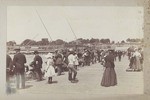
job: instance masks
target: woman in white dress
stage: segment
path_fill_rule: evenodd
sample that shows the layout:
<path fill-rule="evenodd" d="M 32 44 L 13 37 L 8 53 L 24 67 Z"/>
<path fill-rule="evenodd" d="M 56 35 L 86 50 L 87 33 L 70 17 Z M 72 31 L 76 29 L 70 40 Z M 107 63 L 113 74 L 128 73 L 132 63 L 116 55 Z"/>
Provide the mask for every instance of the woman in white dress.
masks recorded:
<path fill-rule="evenodd" d="M 52 53 L 48 53 L 46 56 L 47 60 L 47 65 L 45 71 L 45 75 L 44 75 L 47 79 L 48 77 L 48 83 L 51 84 L 52 82 L 52 77 L 56 75 L 55 70 L 53 66 L 54 66 L 54 62 L 52 58 L 53 56 L 53 54 Z"/>

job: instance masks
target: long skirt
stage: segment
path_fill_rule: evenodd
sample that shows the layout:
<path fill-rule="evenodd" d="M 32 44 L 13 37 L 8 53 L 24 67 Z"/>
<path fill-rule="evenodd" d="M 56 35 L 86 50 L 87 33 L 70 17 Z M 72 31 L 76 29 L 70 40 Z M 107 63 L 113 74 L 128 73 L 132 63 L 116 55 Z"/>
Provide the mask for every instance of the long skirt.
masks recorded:
<path fill-rule="evenodd" d="M 135 69 L 135 59 L 136 58 L 132 57 L 130 59 L 130 64 L 129 65 L 131 69 Z"/>
<path fill-rule="evenodd" d="M 136 57 L 136 62 L 135 66 L 136 64 L 136 69 L 139 70 L 141 70 L 142 69 L 141 64 L 139 57 Z"/>
<path fill-rule="evenodd" d="M 116 74 L 114 68 L 111 68 L 109 67 L 105 69 L 104 73 L 102 78 L 101 85 L 102 86 L 106 87 L 113 86 L 117 85 L 117 79 Z"/>

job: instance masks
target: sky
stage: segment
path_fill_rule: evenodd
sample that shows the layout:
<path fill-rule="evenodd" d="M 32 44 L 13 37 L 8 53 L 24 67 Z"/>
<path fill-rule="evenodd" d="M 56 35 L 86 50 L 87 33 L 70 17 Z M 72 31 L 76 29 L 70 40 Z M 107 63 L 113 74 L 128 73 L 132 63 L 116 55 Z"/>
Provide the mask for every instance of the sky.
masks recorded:
<path fill-rule="evenodd" d="M 110 38 L 110 40 L 113 40 L 117 42 L 122 40 L 126 40 L 128 38 L 143 38 L 143 8 L 134 6 L 135 7 L 119 6 L 39 6 L 41 7 L 35 6 L 9 6 L 7 10 L 7 41 L 16 41 L 19 45 L 23 40 L 28 39 L 33 39 L 37 41 L 41 40 L 43 38 L 47 38 L 51 40 L 39 17 L 40 16 L 52 39 L 52 40 L 61 39 L 68 42 L 76 39 L 74 35 L 73 36 L 73 32 L 75 33 L 77 38 L 86 38 L 84 39 L 91 38 L 100 38 L 98 39 L 106 38 Z M 38 14 L 36 12 L 37 10 Z"/>

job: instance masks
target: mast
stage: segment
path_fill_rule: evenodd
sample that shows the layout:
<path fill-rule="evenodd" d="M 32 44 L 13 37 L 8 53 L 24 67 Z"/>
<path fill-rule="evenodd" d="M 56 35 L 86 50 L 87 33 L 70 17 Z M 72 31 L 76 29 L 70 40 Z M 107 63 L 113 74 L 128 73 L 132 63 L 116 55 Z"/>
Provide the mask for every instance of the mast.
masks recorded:
<path fill-rule="evenodd" d="M 43 26 L 46 31 L 46 32 L 48 35 L 51 41 L 52 41 L 52 38 L 49 32 L 42 19 L 37 10 L 35 8 L 36 13 L 38 16 Z"/>
<path fill-rule="evenodd" d="M 68 24 L 71 30 L 71 31 L 75 38 L 76 42 L 74 43 L 76 43 L 75 48 L 77 51 L 77 44 L 78 46 L 77 41 L 77 37 L 69 21 L 65 13 L 65 17 L 66 21 Z"/>

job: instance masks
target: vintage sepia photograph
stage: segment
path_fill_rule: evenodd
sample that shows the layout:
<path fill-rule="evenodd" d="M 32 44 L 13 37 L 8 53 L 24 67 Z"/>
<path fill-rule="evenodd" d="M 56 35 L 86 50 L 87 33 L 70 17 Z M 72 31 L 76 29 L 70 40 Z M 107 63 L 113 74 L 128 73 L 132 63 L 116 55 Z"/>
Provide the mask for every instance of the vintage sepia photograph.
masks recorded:
<path fill-rule="evenodd" d="M 73 1 L 67 2 L 64 0 L 61 2 L 51 0 L 47 3 L 40 0 L 37 2 L 25 2 L 22 0 L 22 3 L 13 3 L 9 1 L 9 3 L 3 2 L 0 8 L 0 23 L 0 32 L 7 33 L 0 36 L 1 57 L 6 56 L 6 61 L 2 59 L 0 63 L 6 62 L 5 64 L 1 64 L 1 74 L 6 82 L 0 86 L 4 89 L 7 98 L 14 99 L 22 99 L 26 100 L 27 98 L 39 100 L 37 99 L 66 100 L 79 99 L 96 100 L 100 98 L 103 100 L 133 100 L 131 99 L 140 100 L 149 100 L 147 95 L 144 94 L 150 94 L 149 81 L 149 72 L 148 63 L 150 62 L 149 55 L 149 44 L 149 42 L 145 42 L 149 40 L 148 32 L 150 25 L 145 14 L 148 16 L 147 10 L 144 8 L 144 4 L 139 4 L 138 0 L 130 0 L 132 2 L 115 0 L 115 2 L 110 0 L 110 2 L 102 0 L 97 0 L 86 3 L 81 0 L 81 4 Z M 149 0 L 144 0 L 148 3 Z M 150 6 L 149 3 L 145 6 Z M 7 21 L 2 21 L 7 19 Z"/>
<path fill-rule="evenodd" d="M 45 94 L 59 96 L 60 94 L 65 96 L 66 94 L 77 95 L 92 94 L 101 95 L 144 94 L 143 71 L 143 67 L 144 55 L 143 51 L 144 47 L 144 33 L 143 29 L 144 25 L 144 8 L 139 6 L 7 6 L 7 33 L 6 76 L 6 94 L 11 95 L 15 95 L 17 94 L 22 95 L 27 93 L 32 94 Z"/>

